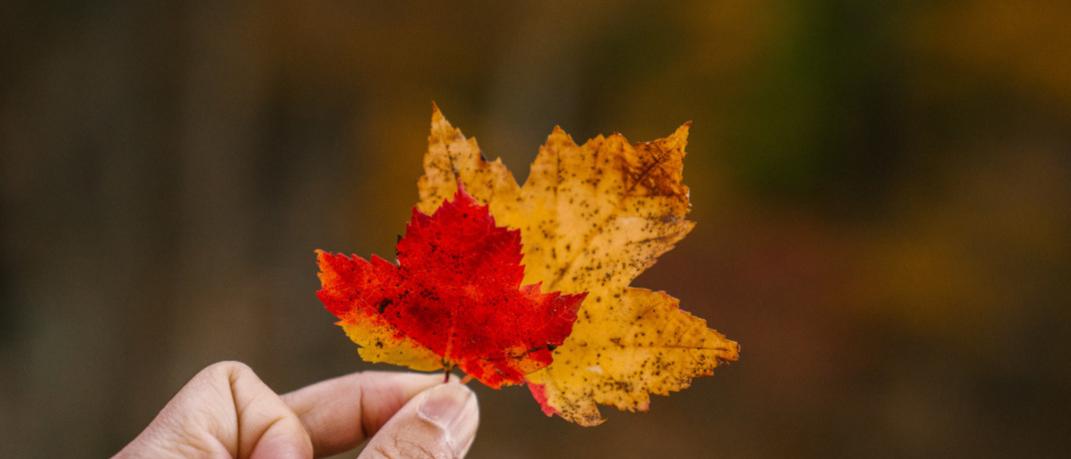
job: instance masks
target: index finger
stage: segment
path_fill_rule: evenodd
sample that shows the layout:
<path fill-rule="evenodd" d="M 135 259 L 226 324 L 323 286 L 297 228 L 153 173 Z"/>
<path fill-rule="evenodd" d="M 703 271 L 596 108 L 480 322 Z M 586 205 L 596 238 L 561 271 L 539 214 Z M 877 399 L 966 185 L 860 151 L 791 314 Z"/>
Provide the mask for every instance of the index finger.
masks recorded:
<path fill-rule="evenodd" d="M 330 455 L 354 448 L 377 431 L 411 398 L 426 389 L 443 382 L 442 375 L 393 372 L 362 372 L 339 377 L 314 384 L 282 396 L 283 399 L 304 425 L 312 441 L 316 456 Z"/>

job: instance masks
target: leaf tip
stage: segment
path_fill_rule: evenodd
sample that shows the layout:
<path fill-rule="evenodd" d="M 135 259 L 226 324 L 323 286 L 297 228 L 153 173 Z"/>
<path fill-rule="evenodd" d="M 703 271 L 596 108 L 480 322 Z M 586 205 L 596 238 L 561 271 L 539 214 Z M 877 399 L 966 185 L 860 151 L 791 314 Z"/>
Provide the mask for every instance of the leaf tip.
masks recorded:
<path fill-rule="evenodd" d="M 738 361 L 741 349 L 741 347 L 738 342 L 731 340 L 726 339 L 729 345 L 729 348 L 723 356 L 720 356 L 721 360 L 727 363 L 735 362 Z"/>
<path fill-rule="evenodd" d="M 460 131 L 454 128 L 450 122 L 445 117 L 439 106 L 433 100 L 432 104 L 431 127 L 431 138 L 441 137 L 443 139 L 463 138 Z"/>
<path fill-rule="evenodd" d="M 321 271 L 322 272 L 326 272 L 330 266 L 329 267 L 330 261 L 337 255 L 327 251 L 318 248 L 313 251 L 316 257 L 317 263 Z"/>
<path fill-rule="evenodd" d="M 548 146 L 554 145 L 565 146 L 575 146 L 575 142 L 570 134 L 569 134 L 559 125 L 555 125 L 544 144 Z"/>
<path fill-rule="evenodd" d="M 546 393 L 546 389 L 544 385 L 530 382 L 527 385 L 533 397 L 540 406 L 542 412 L 549 417 L 559 414 L 558 410 L 549 404 Z"/>
<path fill-rule="evenodd" d="M 683 150 L 687 143 L 691 126 L 694 123 L 690 120 L 684 123 L 680 126 L 671 134 L 663 140 L 672 147 Z"/>

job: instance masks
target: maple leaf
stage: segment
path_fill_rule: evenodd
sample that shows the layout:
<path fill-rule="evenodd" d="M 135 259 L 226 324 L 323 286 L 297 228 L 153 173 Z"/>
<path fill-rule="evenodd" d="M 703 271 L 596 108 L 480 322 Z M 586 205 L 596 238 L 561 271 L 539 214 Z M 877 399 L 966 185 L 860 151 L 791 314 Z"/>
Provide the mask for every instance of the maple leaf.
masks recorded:
<path fill-rule="evenodd" d="M 336 317 L 348 336 L 360 346 L 359 353 L 367 361 L 401 364 L 422 371 L 456 366 L 492 388 L 524 382 L 524 376 L 552 362 L 552 350 L 570 334 L 578 307 L 586 294 L 541 293 L 539 283 L 521 285 L 524 274 L 519 231 L 497 226 L 486 206 L 480 205 L 459 186 L 452 200 L 443 202 L 430 216 L 414 209 L 404 237 L 397 244 L 398 266 L 374 255 L 369 262 L 360 257 L 317 251 L 322 287 L 317 296 Z"/>
<path fill-rule="evenodd" d="M 633 279 L 650 266 L 695 226 L 685 218 L 690 206 L 688 189 L 681 181 L 689 124 L 683 125 L 670 136 L 647 143 L 631 144 L 622 135 L 598 136 L 579 146 L 559 127 L 555 127 L 539 151 L 523 188 L 500 160 L 485 162 L 475 139 L 467 139 L 434 107 L 423 175 L 417 183 L 421 198 L 417 208 L 430 213 L 462 183 L 471 196 L 488 205 L 497 222 L 521 230 L 525 266 L 524 281 L 566 293 L 587 292 L 571 334 L 553 353 L 553 364 L 525 376 L 533 395 L 547 415 L 555 414 L 582 425 L 595 425 L 604 421 L 596 405 L 603 404 L 630 411 L 648 410 L 650 393 L 665 395 L 689 386 L 693 377 L 711 374 L 720 361 L 736 361 L 739 345 L 706 326 L 705 321 L 679 308 L 679 301 L 665 293 L 630 286 Z"/>

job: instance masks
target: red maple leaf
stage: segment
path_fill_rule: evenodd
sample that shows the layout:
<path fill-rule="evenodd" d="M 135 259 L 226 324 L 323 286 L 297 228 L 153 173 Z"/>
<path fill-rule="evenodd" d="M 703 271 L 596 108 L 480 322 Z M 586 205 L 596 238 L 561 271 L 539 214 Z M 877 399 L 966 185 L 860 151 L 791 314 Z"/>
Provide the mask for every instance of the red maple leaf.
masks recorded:
<path fill-rule="evenodd" d="M 497 226 L 487 207 L 476 202 L 459 184 L 457 193 L 429 216 L 414 209 L 404 237 L 397 244 L 397 266 L 373 255 L 370 262 L 360 257 L 318 252 L 323 287 L 317 294 L 328 310 L 343 320 L 369 320 L 387 324 L 396 339 L 413 341 L 441 357 L 443 366 L 449 369 L 455 366 L 492 388 L 524 382 L 524 375 L 551 364 L 553 350 L 570 334 L 579 307 L 587 293 L 562 295 L 557 292 L 541 293 L 539 284 L 521 286 L 523 273 L 520 231 Z"/>

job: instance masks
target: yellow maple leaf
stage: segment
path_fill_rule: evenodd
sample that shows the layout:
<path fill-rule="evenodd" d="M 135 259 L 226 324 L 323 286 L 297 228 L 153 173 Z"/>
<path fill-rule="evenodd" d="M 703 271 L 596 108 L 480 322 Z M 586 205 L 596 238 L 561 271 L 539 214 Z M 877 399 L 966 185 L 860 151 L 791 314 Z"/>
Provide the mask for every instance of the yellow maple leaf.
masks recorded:
<path fill-rule="evenodd" d="M 739 350 L 737 343 L 708 328 L 705 321 L 680 309 L 678 300 L 665 293 L 630 286 L 631 282 L 692 229 L 695 223 L 684 219 L 690 207 L 688 189 L 681 181 L 689 124 L 683 125 L 667 138 L 632 145 L 621 135 L 599 136 L 579 145 L 560 128 L 556 126 L 537 155 L 526 183 L 521 187 L 500 160 L 484 161 L 475 138 L 467 139 L 434 107 L 423 175 L 418 182 L 421 212 L 430 213 L 455 193 L 458 179 L 473 197 L 488 205 L 497 223 L 521 230 L 526 283 L 541 283 L 545 289 L 570 293 L 588 292 L 570 336 L 554 352 L 552 365 L 527 376 L 528 384 L 546 412 L 586 426 L 603 422 L 597 403 L 631 411 L 646 411 L 651 393 L 663 395 L 686 388 L 695 376 L 711 374 L 720 361 L 736 361 Z"/>

